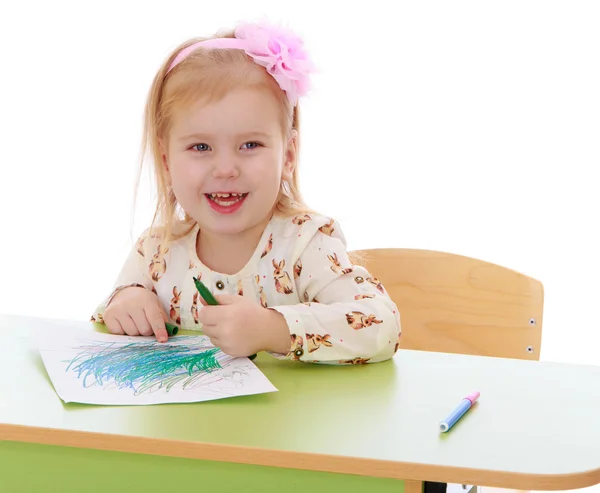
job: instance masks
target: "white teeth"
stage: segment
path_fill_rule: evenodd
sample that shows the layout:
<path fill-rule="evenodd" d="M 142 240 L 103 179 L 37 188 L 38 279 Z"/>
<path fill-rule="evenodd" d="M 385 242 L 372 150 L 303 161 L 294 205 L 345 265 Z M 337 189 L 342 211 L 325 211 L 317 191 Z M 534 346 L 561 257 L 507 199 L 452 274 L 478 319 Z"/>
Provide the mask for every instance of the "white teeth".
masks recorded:
<path fill-rule="evenodd" d="M 220 198 L 229 198 L 230 196 L 237 197 L 235 198 L 239 197 L 244 194 L 234 193 L 212 193 L 208 195 L 210 195 L 212 199 L 213 198 L 219 197 Z"/>
<path fill-rule="evenodd" d="M 234 204 L 244 198 L 245 194 L 235 193 L 212 193 L 207 195 L 213 200 L 222 206 L 230 206 Z"/>

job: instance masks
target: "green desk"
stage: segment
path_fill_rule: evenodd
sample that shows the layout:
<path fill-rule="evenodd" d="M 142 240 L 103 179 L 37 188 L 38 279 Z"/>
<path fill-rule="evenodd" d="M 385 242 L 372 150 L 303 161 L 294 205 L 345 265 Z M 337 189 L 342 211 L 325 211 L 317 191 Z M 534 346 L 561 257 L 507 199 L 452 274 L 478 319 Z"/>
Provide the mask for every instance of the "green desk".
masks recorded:
<path fill-rule="evenodd" d="M 600 483 L 600 367 L 549 363 L 401 350 L 392 361 L 371 365 L 337 367 L 281 362 L 262 354 L 255 361 L 280 392 L 194 404 L 120 407 L 64 404 L 56 395 L 28 332 L 38 325 L 54 331 L 66 326 L 80 326 L 82 330 L 93 330 L 93 324 L 7 316 L 0 316 L 0 491 L 121 492 L 237 491 L 262 493 L 294 491 L 361 493 L 416 491 L 423 480 L 511 488 L 547 490 L 575 489 Z M 471 390 L 481 390 L 480 402 L 446 435 L 439 434 L 438 423 Z"/>

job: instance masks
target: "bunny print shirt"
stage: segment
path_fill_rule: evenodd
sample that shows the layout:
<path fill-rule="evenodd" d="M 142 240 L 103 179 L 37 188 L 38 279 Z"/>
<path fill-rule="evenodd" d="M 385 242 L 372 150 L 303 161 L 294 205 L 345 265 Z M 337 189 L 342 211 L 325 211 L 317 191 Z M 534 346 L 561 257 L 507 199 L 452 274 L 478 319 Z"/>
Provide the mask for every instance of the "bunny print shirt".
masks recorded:
<path fill-rule="evenodd" d="M 236 274 L 228 275 L 212 271 L 202 264 L 196 253 L 197 225 L 187 236 L 163 246 L 159 236 L 144 232 L 133 247 L 116 281 L 113 293 L 100 305 L 92 316 L 93 321 L 103 321 L 102 313 L 116 291 L 126 286 L 140 285 L 156 293 L 171 321 L 185 329 L 202 330 L 197 314 L 202 308 L 192 277 L 198 277 L 215 294 L 235 294 L 250 298 L 264 307 L 278 311 L 284 316 L 290 331 L 290 347 L 287 354 L 273 354 L 276 358 L 333 364 L 351 364 L 372 363 L 390 359 L 398 348 L 401 331 L 399 311 L 381 283 L 362 266 L 352 264 L 347 254 L 345 237 L 336 221 L 316 214 L 304 214 L 291 218 L 274 215 L 267 226 L 253 255 L 244 268 Z"/>

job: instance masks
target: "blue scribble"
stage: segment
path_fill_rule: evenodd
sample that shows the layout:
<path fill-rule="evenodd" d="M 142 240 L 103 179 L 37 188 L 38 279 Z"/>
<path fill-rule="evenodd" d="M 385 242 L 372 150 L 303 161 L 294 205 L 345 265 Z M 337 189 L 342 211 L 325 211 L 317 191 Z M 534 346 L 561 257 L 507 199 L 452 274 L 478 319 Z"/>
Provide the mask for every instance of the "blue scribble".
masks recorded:
<path fill-rule="evenodd" d="M 80 352 L 69 362 L 66 371 L 75 372 L 82 381 L 84 387 L 114 385 L 119 389 L 130 388 L 137 395 L 162 389 L 168 392 L 174 386 L 180 383 L 183 389 L 214 370 L 221 369 L 220 359 L 229 358 L 214 347 L 195 344 L 186 344 L 186 337 L 181 335 L 176 343 L 160 343 L 142 340 L 134 342 L 91 342 L 79 347 Z"/>

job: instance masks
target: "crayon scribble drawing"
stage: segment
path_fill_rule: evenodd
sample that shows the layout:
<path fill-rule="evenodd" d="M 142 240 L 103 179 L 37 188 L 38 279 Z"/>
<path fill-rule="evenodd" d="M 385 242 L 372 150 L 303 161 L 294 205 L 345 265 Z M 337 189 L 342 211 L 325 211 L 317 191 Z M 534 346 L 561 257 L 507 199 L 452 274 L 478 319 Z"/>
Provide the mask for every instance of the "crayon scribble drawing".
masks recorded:
<path fill-rule="evenodd" d="M 182 389 L 189 387 L 212 371 L 223 368 L 219 360 L 224 361 L 227 357 L 216 348 L 194 345 L 180 338 L 175 343 L 159 344 L 152 341 L 132 342 L 93 342 L 77 347 L 78 353 L 72 360 L 67 361 L 66 372 L 72 371 L 77 374 L 84 387 L 97 386 L 111 387 L 119 389 L 130 388 L 135 395 L 163 389 L 166 393 L 179 383 Z"/>
<path fill-rule="evenodd" d="M 107 405 L 140 405 L 183 402 L 194 402 L 261 393 L 272 392 L 277 390 L 257 367 L 248 358 L 233 358 L 212 345 L 206 336 L 175 336 L 166 343 L 157 343 L 153 338 L 118 336 L 80 330 L 65 329 L 60 331 L 37 331 L 36 338 L 43 361 L 57 393 L 63 401 Z"/>

